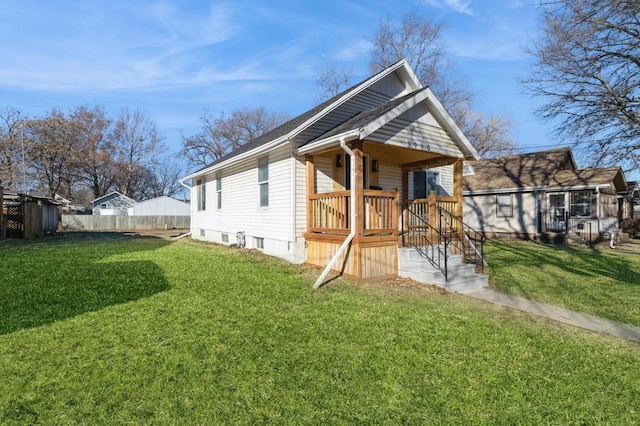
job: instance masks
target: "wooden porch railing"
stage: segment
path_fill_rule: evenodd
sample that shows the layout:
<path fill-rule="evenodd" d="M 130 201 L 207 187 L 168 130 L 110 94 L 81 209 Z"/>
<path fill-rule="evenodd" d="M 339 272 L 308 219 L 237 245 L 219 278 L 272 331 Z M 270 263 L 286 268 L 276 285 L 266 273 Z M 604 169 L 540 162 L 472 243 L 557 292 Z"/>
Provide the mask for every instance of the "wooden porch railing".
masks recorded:
<path fill-rule="evenodd" d="M 424 226 L 425 221 L 435 228 L 439 228 L 441 223 L 446 223 L 441 219 L 442 211 L 446 212 L 450 215 L 455 216 L 457 201 L 454 197 L 448 196 L 438 196 L 433 193 L 427 198 L 410 200 L 406 202 L 405 207 L 407 211 L 403 221 L 403 231 L 408 231 L 414 228 L 420 228 Z"/>
<path fill-rule="evenodd" d="M 309 217 L 308 231 L 312 233 L 349 234 L 351 215 L 350 210 L 350 191 L 338 191 L 329 193 L 309 195 L 309 207 L 311 211 Z M 398 191 L 364 190 L 363 201 L 364 222 L 364 236 L 379 235 L 397 235 L 398 229 Z"/>

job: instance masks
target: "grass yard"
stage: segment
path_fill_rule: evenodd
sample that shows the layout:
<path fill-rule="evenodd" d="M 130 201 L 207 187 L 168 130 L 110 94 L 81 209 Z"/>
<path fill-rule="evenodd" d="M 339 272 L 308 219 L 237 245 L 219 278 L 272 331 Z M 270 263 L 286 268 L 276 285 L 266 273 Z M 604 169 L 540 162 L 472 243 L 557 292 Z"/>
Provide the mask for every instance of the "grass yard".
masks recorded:
<path fill-rule="evenodd" d="M 492 241 L 488 245 L 490 283 L 502 291 L 620 322 L 640 327 L 640 258 L 638 254 L 623 253 L 612 250 L 595 250 L 587 248 L 552 247 L 535 244 L 531 242 L 505 241 Z"/>
<path fill-rule="evenodd" d="M 0 243 L 0 424 L 341 424 L 636 424 L 640 414 L 640 349 L 639 345 L 526 316 L 464 297 L 425 290 L 354 284 L 340 279 L 317 291 L 311 289 L 316 272 L 245 251 L 236 251 L 183 239 L 176 242 L 155 238 L 113 236 L 109 238 L 51 238 L 29 243 Z"/>

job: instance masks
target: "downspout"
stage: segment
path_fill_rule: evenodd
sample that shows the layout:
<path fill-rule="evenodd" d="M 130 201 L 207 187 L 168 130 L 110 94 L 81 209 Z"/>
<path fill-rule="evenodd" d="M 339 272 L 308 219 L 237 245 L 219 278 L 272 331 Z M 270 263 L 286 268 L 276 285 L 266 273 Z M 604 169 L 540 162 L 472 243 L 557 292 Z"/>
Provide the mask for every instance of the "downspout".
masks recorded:
<path fill-rule="evenodd" d="M 350 232 L 320 276 L 313 286 L 314 289 L 318 289 L 321 285 L 330 271 L 332 270 L 340 257 L 352 241 L 356 234 L 356 184 L 356 167 L 355 154 L 346 144 L 344 138 L 340 138 L 340 147 L 351 157 L 350 166 L 351 185 L 350 194 L 350 207 L 351 213 L 350 228 Z"/>

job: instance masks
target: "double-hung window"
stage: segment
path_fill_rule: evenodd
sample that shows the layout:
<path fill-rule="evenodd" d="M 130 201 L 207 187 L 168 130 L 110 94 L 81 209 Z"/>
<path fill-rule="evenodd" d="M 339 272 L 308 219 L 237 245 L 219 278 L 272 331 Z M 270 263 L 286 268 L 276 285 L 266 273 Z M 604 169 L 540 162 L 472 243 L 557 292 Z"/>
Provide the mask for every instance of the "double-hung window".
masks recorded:
<path fill-rule="evenodd" d="M 221 173 L 217 171 L 216 178 L 216 189 L 217 205 L 217 209 L 221 209 L 222 207 L 222 184 Z"/>
<path fill-rule="evenodd" d="M 258 175 L 259 197 L 259 207 L 269 207 L 269 168 L 268 157 L 266 156 L 258 159 Z"/>
<path fill-rule="evenodd" d="M 512 194 L 496 194 L 496 202 L 497 208 L 496 215 L 499 217 L 509 217 L 513 216 Z"/>
<path fill-rule="evenodd" d="M 197 207 L 199 211 L 203 211 L 206 210 L 206 180 L 204 179 L 199 179 L 196 181 L 197 193 Z"/>

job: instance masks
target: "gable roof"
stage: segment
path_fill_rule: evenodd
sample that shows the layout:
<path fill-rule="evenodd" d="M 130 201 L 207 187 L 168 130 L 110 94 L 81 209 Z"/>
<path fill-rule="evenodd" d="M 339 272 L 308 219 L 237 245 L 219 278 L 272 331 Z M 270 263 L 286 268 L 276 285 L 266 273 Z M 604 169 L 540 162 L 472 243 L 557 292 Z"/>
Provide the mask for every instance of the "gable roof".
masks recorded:
<path fill-rule="evenodd" d="M 95 199 L 90 202 L 92 205 L 98 204 L 101 200 L 108 198 L 112 199 L 117 197 L 122 199 L 124 201 L 129 203 L 133 205 L 137 202 L 136 201 L 132 199 L 117 191 L 113 191 L 103 196 L 99 197 Z"/>
<path fill-rule="evenodd" d="M 494 190 L 531 189 L 529 190 L 548 187 L 552 179 L 560 170 L 577 168 L 569 147 L 563 147 L 551 150 L 508 156 L 499 158 L 476 161 L 471 163 L 475 174 L 463 176 L 463 190 L 470 192 L 485 192 Z"/>
<path fill-rule="evenodd" d="M 422 87 L 420 83 L 404 58 L 396 63 L 346 90 L 315 107 L 268 132 L 250 141 L 224 156 L 180 180 L 182 182 L 213 170 L 226 164 L 244 157 L 249 154 L 256 155 L 260 152 L 265 151 L 286 141 L 291 139 L 332 111 L 352 98 L 356 95 L 392 73 L 397 72 L 401 74 L 412 90 Z"/>

